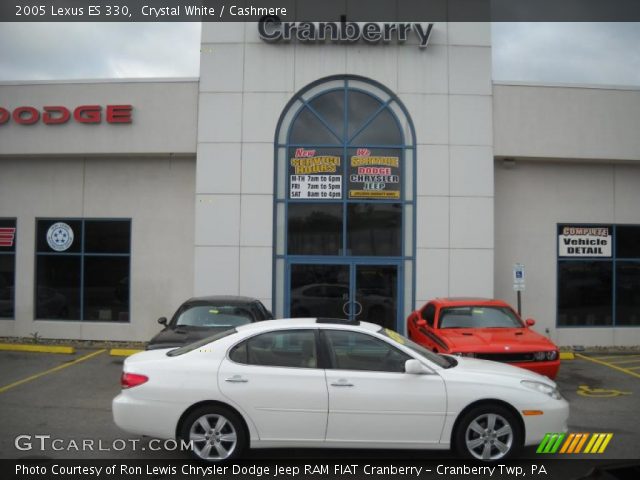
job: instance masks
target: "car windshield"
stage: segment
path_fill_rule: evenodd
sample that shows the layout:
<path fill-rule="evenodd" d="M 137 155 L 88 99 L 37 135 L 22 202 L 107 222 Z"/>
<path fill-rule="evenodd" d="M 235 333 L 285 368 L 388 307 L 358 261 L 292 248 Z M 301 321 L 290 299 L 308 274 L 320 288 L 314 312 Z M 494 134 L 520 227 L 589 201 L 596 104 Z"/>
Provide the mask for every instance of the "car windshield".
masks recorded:
<path fill-rule="evenodd" d="M 443 329 L 460 328 L 522 328 L 523 324 L 513 311 L 507 307 L 466 306 L 460 307 L 452 307 L 443 309 L 440 314 L 439 328 Z"/>
<path fill-rule="evenodd" d="M 211 343 L 233 334 L 237 333 L 237 329 L 233 328 L 215 334 L 202 339 L 183 346 L 169 351 L 166 355 L 172 357 L 181 355 L 192 351 Z"/>
<path fill-rule="evenodd" d="M 453 366 L 457 363 L 448 357 L 442 356 L 427 349 L 407 338 L 396 332 L 390 329 L 382 328 L 377 332 L 399 344 L 409 348 L 420 355 L 426 358 L 432 362 L 443 368 L 449 368 Z"/>
<path fill-rule="evenodd" d="M 176 326 L 218 327 L 226 327 L 230 328 L 246 324 L 255 321 L 255 317 L 249 306 L 217 305 L 196 305 L 188 307 L 180 313 L 175 323 Z"/>

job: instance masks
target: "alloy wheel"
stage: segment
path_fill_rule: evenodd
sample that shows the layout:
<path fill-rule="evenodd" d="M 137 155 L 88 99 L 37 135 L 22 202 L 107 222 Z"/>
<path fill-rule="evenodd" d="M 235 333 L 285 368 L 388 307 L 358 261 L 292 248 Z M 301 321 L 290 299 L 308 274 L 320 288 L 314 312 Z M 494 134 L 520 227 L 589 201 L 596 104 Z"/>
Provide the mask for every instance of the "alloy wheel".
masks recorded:
<path fill-rule="evenodd" d="M 467 449 L 470 454 L 477 459 L 486 461 L 489 460 L 498 460 L 506 456 L 512 448 L 514 440 L 514 434 L 513 429 L 509 422 L 502 416 L 494 413 L 483 413 L 471 421 L 466 429 L 464 438 Z"/>
<path fill-rule="evenodd" d="M 194 453 L 199 457 L 205 460 L 223 460 L 231 456 L 236 448 L 238 441 L 237 432 L 232 422 L 224 416 L 219 414 L 205 414 L 196 419 L 193 423 L 189 431 L 189 441 L 191 442 Z"/>

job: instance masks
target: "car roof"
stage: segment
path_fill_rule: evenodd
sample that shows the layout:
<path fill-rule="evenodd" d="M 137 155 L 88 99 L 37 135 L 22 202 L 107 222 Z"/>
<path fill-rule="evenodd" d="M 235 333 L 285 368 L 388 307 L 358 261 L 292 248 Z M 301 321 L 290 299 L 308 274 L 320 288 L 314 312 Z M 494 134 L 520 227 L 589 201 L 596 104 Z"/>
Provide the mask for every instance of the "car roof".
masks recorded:
<path fill-rule="evenodd" d="M 242 296 L 222 295 L 213 295 L 209 296 L 205 296 L 195 297 L 190 298 L 183 303 L 183 305 L 188 304 L 210 304 L 217 305 L 215 304 L 234 305 L 245 305 L 251 303 L 258 302 L 258 299 L 251 297 Z"/>
<path fill-rule="evenodd" d="M 323 328 L 359 330 L 374 332 L 379 331 L 382 327 L 379 325 L 367 322 L 359 322 L 359 324 L 355 325 L 346 321 L 335 320 L 334 322 L 323 319 L 319 323 L 317 318 L 289 318 L 285 319 L 269 320 L 246 324 L 236 327 L 237 332 L 254 331 L 266 331 L 274 329 L 279 329 L 311 327 Z"/>
<path fill-rule="evenodd" d="M 509 307 L 510 305 L 506 302 L 502 300 L 478 297 L 441 297 L 430 301 L 442 307 L 447 306 L 492 306 Z"/>

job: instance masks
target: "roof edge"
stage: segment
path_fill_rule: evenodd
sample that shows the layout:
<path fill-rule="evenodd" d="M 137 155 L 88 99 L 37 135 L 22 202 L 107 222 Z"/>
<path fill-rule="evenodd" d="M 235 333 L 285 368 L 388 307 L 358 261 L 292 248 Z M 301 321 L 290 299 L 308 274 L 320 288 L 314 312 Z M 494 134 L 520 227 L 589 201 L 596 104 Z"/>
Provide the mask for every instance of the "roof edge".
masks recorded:
<path fill-rule="evenodd" d="M 53 80 L 20 80 L 0 81 L 0 86 L 18 86 L 41 85 L 56 85 L 79 84 L 113 84 L 132 83 L 136 84 L 141 83 L 199 83 L 199 77 L 160 77 L 156 78 L 115 78 L 93 79 L 75 79 Z"/>

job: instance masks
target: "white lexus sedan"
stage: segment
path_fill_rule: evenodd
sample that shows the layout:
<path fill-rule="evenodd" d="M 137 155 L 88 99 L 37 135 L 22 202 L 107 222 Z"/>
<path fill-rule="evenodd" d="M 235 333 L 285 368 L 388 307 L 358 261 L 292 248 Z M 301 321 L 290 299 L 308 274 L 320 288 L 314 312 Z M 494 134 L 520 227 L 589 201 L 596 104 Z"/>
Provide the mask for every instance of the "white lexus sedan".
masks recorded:
<path fill-rule="evenodd" d="M 434 449 L 453 449 L 460 455 L 487 461 L 499 460 L 513 455 L 524 445 L 537 445 L 546 433 L 565 431 L 570 408 L 551 379 L 526 370 L 496 362 L 434 354 L 395 332 L 370 323 L 328 319 L 285 319 L 246 324 L 181 348 L 149 351 L 136 354 L 125 360 L 122 377 L 122 391 L 113 401 L 114 422 L 127 432 L 165 439 L 176 438 L 190 443 L 193 454 L 200 459 L 216 461 L 238 458 L 248 448 L 295 447 Z"/>

